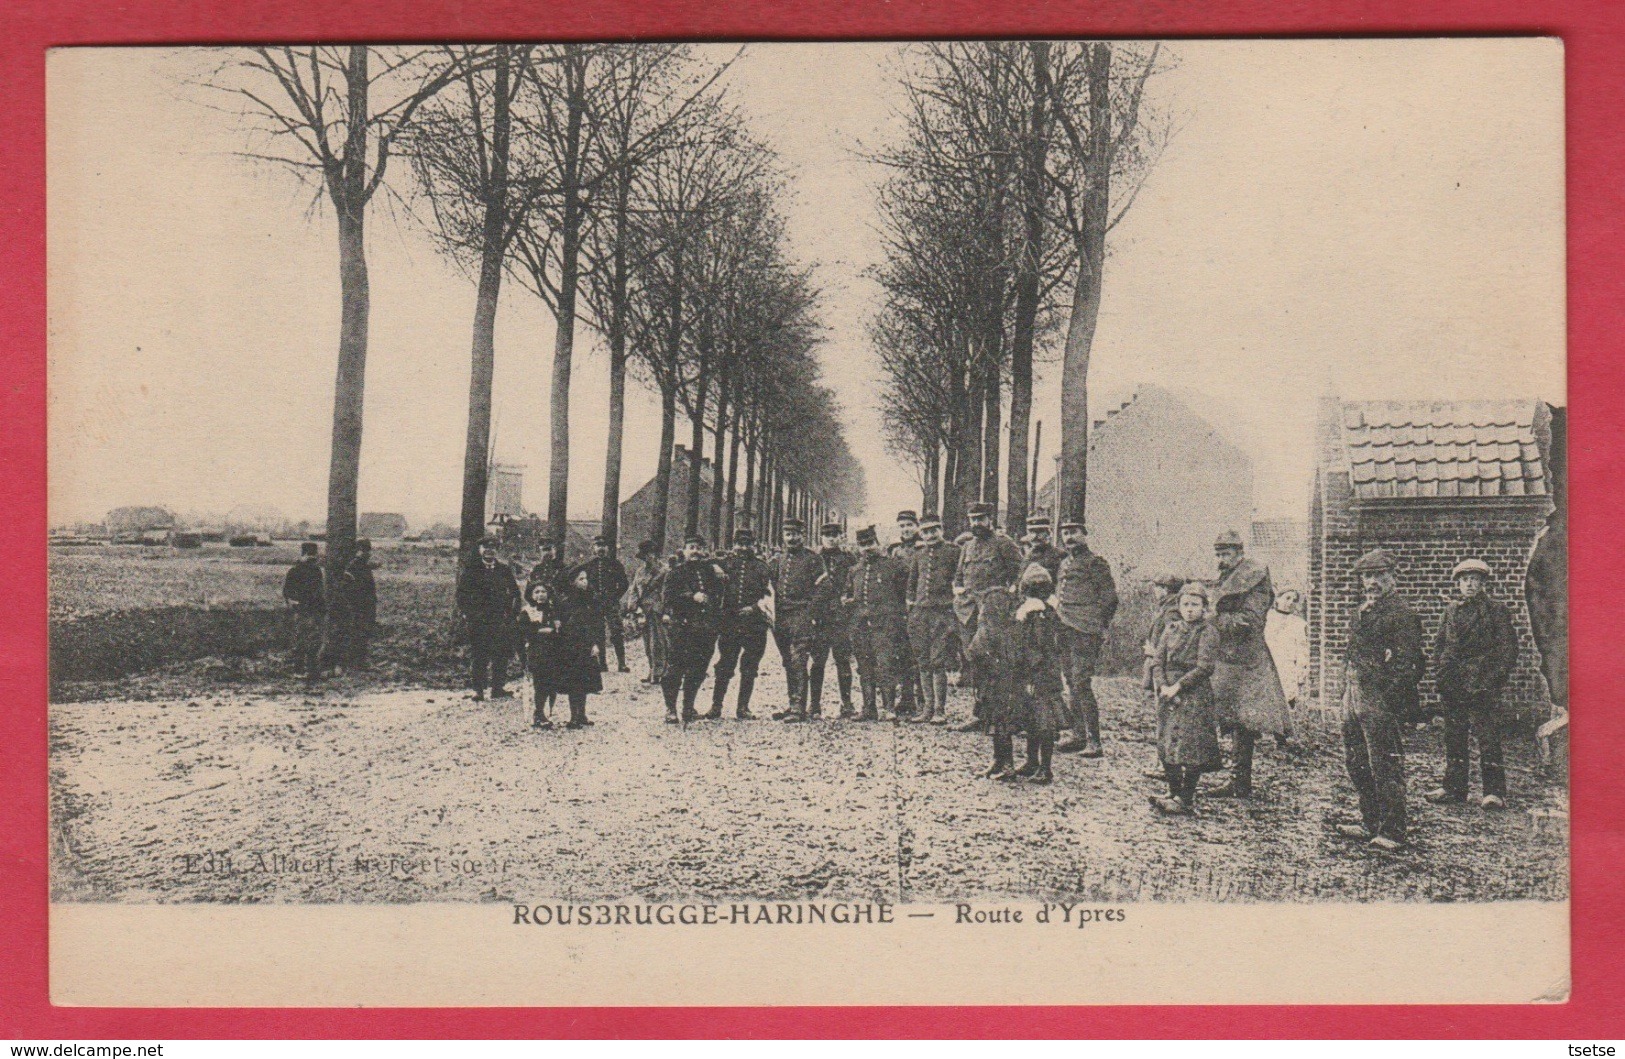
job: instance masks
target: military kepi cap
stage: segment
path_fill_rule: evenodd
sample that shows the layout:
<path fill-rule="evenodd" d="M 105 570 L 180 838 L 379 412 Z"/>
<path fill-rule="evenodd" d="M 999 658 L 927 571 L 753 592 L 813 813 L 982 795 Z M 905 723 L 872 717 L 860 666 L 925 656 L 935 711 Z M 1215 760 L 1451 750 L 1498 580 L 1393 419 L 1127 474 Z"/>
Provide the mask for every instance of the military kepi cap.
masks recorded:
<path fill-rule="evenodd" d="M 1396 564 L 1390 555 L 1383 549 L 1379 548 L 1367 552 L 1358 559 L 1354 565 L 1353 570 L 1354 574 L 1387 572 L 1394 570 Z"/>
<path fill-rule="evenodd" d="M 783 529 L 787 531 L 804 532 L 806 527 L 802 520 L 794 518 L 790 518 L 783 521 Z"/>
<path fill-rule="evenodd" d="M 917 513 L 912 510 L 905 509 L 897 513 L 896 518 L 896 522 L 900 523 L 907 522 L 919 522 Z"/>
<path fill-rule="evenodd" d="M 1233 530 L 1227 530 L 1219 535 L 1215 540 L 1214 545 L 1215 549 L 1222 548 L 1240 548 L 1244 547 L 1240 534 Z"/>
<path fill-rule="evenodd" d="M 871 525 L 858 530 L 856 536 L 856 543 L 861 546 L 872 545 L 878 544 L 878 535 L 875 527 Z"/>
<path fill-rule="evenodd" d="M 919 523 L 921 529 L 941 528 L 941 519 L 934 516 L 926 516 Z"/>
<path fill-rule="evenodd" d="M 844 532 L 842 525 L 837 522 L 828 522 L 821 527 L 821 536 L 841 536 Z"/>
<path fill-rule="evenodd" d="M 1475 573 L 1479 574 L 1487 580 L 1493 576 L 1492 568 L 1483 560 L 1476 558 L 1469 558 L 1456 565 L 1452 572 L 1452 579 L 1458 578 L 1466 574 Z"/>
<path fill-rule="evenodd" d="M 1059 529 L 1063 531 L 1070 530 L 1086 531 L 1085 523 L 1079 519 L 1063 519 L 1059 525 Z"/>
<path fill-rule="evenodd" d="M 1050 528 L 1050 519 L 1044 515 L 1033 515 L 1027 519 L 1027 527 L 1029 531 L 1048 531 Z"/>
<path fill-rule="evenodd" d="M 967 509 L 967 515 L 972 517 L 983 516 L 991 517 L 994 513 L 994 507 L 991 503 L 978 501 L 969 505 Z"/>
<path fill-rule="evenodd" d="M 733 535 L 734 544 L 751 544 L 755 542 L 754 534 L 747 528 L 738 528 Z"/>
<path fill-rule="evenodd" d="M 697 534 L 692 534 L 685 537 L 684 542 L 685 546 L 692 544 L 698 545 L 703 547 L 707 543 L 705 538 Z"/>
<path fill-rule="evenodd" d="M 601 545 L 606 547 L 610 545 L 610 540 L 606 535 L 600 534 L 594 537 L 592 541 L 593 545 L 597 546 Z"/>

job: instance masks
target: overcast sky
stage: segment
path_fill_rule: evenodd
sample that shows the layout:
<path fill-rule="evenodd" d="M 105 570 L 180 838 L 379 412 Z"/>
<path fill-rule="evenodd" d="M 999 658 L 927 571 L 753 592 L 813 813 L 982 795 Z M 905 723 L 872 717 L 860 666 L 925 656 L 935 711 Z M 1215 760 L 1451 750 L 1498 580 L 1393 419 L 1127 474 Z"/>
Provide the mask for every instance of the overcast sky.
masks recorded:
<path fill-rule="evenodd" d="M 1564 404 L 1562 51 L 1551 40 L 1174 43 L 1177 68 L 1154 82 L 1155 105 L 1180 113 L 1182 129 L 1113 239 L 1092 372 L 1096 416 L 1143 381 L 1199 392 L 1212 402 L 1204 409 L 1255 455 L 1259 514 L 1303 515 L 1311 466 L 1307 450 L 1315 396 L 1334 386 L 1346 398 L 1537 396 Z M 243 504 L 319 520 L 324 509 L 338 324 L 337 250 L 331 211 L 287 177 L 234 158 L 243 131 L 178 83 L 198 58 L 172 50 L 53 51 L 50 63 L 51 520 L 100 517 L 112 506 L 143 502 L 218 514 Z M 875 259 L 873 172 L 853 152 L 891 137 L 895 45 L 751 45 L 728 77 L 736 97 L 792 174 L 796 195 L 786 206 L 795 254 L 817 267 L 829 331 L 824 370 L 844 402 L 851 445 L 867 471 L 873 520 L 919 501 L 911 475 L 885 455 L 873 402 L 881 379 L 863 333 L 875 296 L 861 274 Z M 474 290 L 409 220 L 375 209 L 369 227 L 372 303 L 361 509 L 406 512 L 416 525 L 458 510 Z M 528 465 L 526 505 L 545 508 L 552 320 L 536 298 L 509 284 L 498 323 L 496 452 L 500 460 Z M 583 327 L 572 395 L 571 516 L 598 515 L 604 461 L 607 357 Z M 659 404 L 638 390 L 630 407 L 624 493 L 631 494 L 654 471 Z M 1041 365 L 1035 409 L 1053 454 L 1059 370 Z"/>

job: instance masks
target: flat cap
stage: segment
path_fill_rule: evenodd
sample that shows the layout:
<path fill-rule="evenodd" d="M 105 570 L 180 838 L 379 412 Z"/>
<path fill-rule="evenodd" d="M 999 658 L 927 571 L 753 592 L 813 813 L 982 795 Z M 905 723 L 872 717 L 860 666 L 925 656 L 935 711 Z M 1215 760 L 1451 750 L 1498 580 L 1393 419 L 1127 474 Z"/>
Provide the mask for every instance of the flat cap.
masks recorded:
<path fill-rule="evenodd" d="M 1488 580 L 1493 577 L 1493 572 L 1490 566 L 1483 560 L 1475 557 L 1464 560 L 1455 566 L 1452 572 L 1452 579 L 1458 578 L 1469 573 L 1478 573 Z"/>
<path fill-rule="evenodd" d="M 1190 581 L 1183 584 L 1178 591 L 1181 599 L 1188 596 L 1202 599 L 1204 603 L 1209 601 L 1210 595 L 1207 585 L 1199 581 Z"/>
<path fill-rule="evenodd" d="M 1395 569 L 1396 564 L 1390 555 L 1383 549 L 1379 548 L 1367 552 L 1358 559 L 1354 565 L 1353 570 L 1354 574 L 1386 572 Z"/>
<path fill-rule="evenodd" d="M 1218 535 L 1214 543 L 1215 549 L 1228 547 L 1239 548 L 1244 548 L 1243 540 L 1235 530 L 1228 530 Z"/>

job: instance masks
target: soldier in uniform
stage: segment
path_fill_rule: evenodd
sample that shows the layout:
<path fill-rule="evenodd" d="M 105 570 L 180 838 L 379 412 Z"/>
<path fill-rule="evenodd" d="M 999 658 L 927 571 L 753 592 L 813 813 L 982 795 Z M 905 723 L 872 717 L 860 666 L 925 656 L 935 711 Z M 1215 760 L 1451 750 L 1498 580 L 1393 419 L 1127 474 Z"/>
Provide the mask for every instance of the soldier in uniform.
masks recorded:
<path fill-rule="evenodd" d="M 318 545 L 314 542 L 302 542 L 301 557 L 288 571 L 283 585 L 283 597 L 290 609 L 292 617 L 293 658 L 295 671 L 311 681 L 320 676 L 323 650 L 323 630 L 326 614 L 326 597 L 325 578 L 320 562 Z"/>
<path fill-rule="evenodd" d="M 1442 784 L 1425 795 L 1430 802 L 1465 802 L 1469 783 L 1469 737 L 1475 735 L 1479 744 L 1483 810 L 1497 810 L 1505 808 L 1506 782 L 1498 707 L 1499 696 L 1518 660 L 1518 641 L 1507 606 L 1489 596 L 1490 566 L 1481 559 L 1471 558 L 1459 563 L 1452 572 L 1459 596 L 1449 606 L 1433 643 L 1435 685 L 1440 695 L 1445 721 L 1446 768 Z"/>
<path fill-rule="evenodd" d="M 899 686 L 915 677 L 905 661 L 906 629 L 907 568 L 897 559 L 883 553 L 874 526 L 858 531 L 859 558 L 852 571 L 849 591 L 852 604 L 852 637 L 858 664 L 863 705 L 859 720 L 878 720 L 877 706 L 897 718 Z"/>
<path fill-rule="evenodd" d="M 630 584 L 624 567 L 620 561 L 610 554 L 610 540 L 603 535 L 595 536 L 592 546 L 594 556 L 580 567 L 588 572 L 589 589 L 603 618 L 603 626 L 597 638 L 599 645 L 599 664 L 602 672 L 607 672 L 608 647 L 613 644 L 619 673 L 629 672 L 625 659 L 624 635 L 621 623 L 621 601 Z"/>
<path fill-rule="evenodd" d="M 519 588 L 511 569 L 497 558 L 497 540 L 487 537 L 479 543 L 477 559 L 465 567 L 457 587 L 456 600 L 465 620 L 470 644 L 471 680 L 475 700 L 483 700 L 488 687 L 493 699 L 512 696 L 506 687 L 506 662 L 512 648 L 512 637 L 521 603 Z"/>
<path fill-rule="evenodd" d="M 561 594 L 568 584 L 567 571 L 559 555 L 559 545 L 551 540 L 544 540 L 540 546 L 540 556 L 529 572 L 526 584 L 544 583 L 553 594 Z"/>
<path fill-rule="evenodd" d="M 1050 520 L 1045 515 L 1034 515 L 1027 520 L 1027 532 L 1023 539 L 1025 547 L 1025 556 L 1028 563 L 1039 563 L 1050 575 L 1053 583 L 1059 584 L 1059 572 L 1065 553 L 1053 545 L 1051 538 Z"/>
<path fill-rule="evenodd" d="M 1219 633 L 1219 648 L 1212 684 L 1215 707 L 1221 728 L 1233 734 L 1234 762 L 1230 782 L 1207 793 L 1212 797 L 1251 797 L 1254 750 L 1259 734 L 1286 734 L 1290 718 L 1281 683 L 1265 640 L 1267 617 L 1275 596 L 1268 567 L 1245 557 L 1240 534 L 1228 530 L 1215 540 L 1215 552 L 1220 578 L 1214 601 L 1214 623 Z"/>
<path fill-rule="evenodd" d="M 690 536 L 685 540 L 682 563 L 670 572 L 665 579 L 662 621 L 670 632 L 670 654 L 663 684 L 667 723 L 678 723 L 677 706 L 679 691 L 682 695 L 682 721 L 696 720 L 695 704 L 715 647 L 719 615 L 724 593 L 724 575 L 714 560 L 705 554 L 705 540 L 698 536 Z"/>
<path fill-rule="evenodd" d="M 909 637 L 923 697 L 914 721 L 946 724 L 948 672 L 957 654 L 958 625 L 954 613 L 954 580 L 960 557 L 958 546 L 943 539 L 941 521 L 928 516 L 921 524 L 922 539 L 909 567 L 907 587 Z"/>
<path fill-rule="evenodd" d="M 665 634 L 659 616 L 665 566 L 658 549 L 652 541 L 642 541 L 638 547 L 639 567 L 629 591 L 632 604 L 642 615 L 642 635 L 649 671 L 642 683 L 658 685 L 663 667 Z"/>
<path fill-rule="evenodd" d="M 954 582 L 954 609 L 960 621 L 967 644 L 966 663 L 977 691 L 973 717 L 956 731 L 980 731 L 987 726 L 983 675 L 969 653 L 969 643 L 977 631 L 979 614 L 986 596 L 993 591 L 1013 595 L 1023 567 L 1023 559 L 1019 546 L 1008 536 L 996 530 L 993 523 L 995 510 L 992 504 L 976 501 L 967 510 L 971 536 L 962 547 Z"/>
<path fill-rule="evenodd" d="M 784 549 L 771 566 L 775 614 L 774 636 L 787 677 L 789 703 L 786 709 L 773 715 L 775 720 L 798 722 L 807 720 L 809 667 L 816 636 L 814 602 L 818 579 L 823 575 L 823 565 L 818 556 L 805 546 L 805 525 L 800 519 L 786 519 L 783 524 Z"/>
<path fill-rule="evenodd" d="M 911 641 L 905 636 L 901 644 L 903 673 L 898 710 L 899 715 L 919 715 L 922 703 L 927 702 L 927 694 L 921 685 L 914 660 Z M 899 539 L 886 547 L 886 553 L 900 563 L 906 571 L 912 565 L 915 554 L 921 544 L 919 522 L 916 512 L 906 509 L 899 512 L 896 519 Z M 929 711 L 925 710 L 925 719 L 929 720 Z"/>
<path fill-rule="evenodd" d="M 1113 575 L 1105 559 L 1089 550 L 1085 525 L 1079 519 L 1062 522 L 1061 531 L 1066 551 L 1056 570 L 1056 593 L 1064 671 L 1069 692 L 1068 719 L 1073 737 L 1055 748 L 1061 752 L 1081 752 L 1085 758 L 1103 757 L 1100 735 L 1099 708 L 1092 684 L 1108 628 L 1119 603 Z"/>
<path fill-rule="evenodd" d="M 364 668 L 368 662 L 371 636 L 376 623 L 377 596 L 370 540 L 360 539 L 356 543 L 354 556 L 345 566 L 335 587 L 333 611 L 330 622 L 330 643 L 331 659 L 334 663 L 350 668 Z"/>
<path fill-rule="evenodd" d="M 737 720 L 754 720 L 749 707 L 760 662 L 765 652 L 769 620 L 761 604 L 771 595 L 771 573 L 767 564 L 756 556 L 754 535 L 747 529 L 737 529 L 734 534 L 733 552 L 720 562 L 725 578 L 719 628 L 718 650 L 711 708 L 703 719 L 720 719 L 727 691 L 737 666 L 740 678 L 736 715 Z"/>
<path fill-rule="evenodd" d="M 821 695 L 826 665 L 832 654 L 835 662 L 840 701 L 840 719 L 850 719 L 856 716 L 852 699 L 852 655 L 849 608 L 847 602 L 849 577 L 857 559 L 840 545 L 844 531 L 839 523 L 830 522 L 821 529 L 822 546 L 817 556 L 823 568 L 815 593 L 814 614 L 816 637 L 813 648 L 809 682 L 808 718 L 821 718 Z"/>
<path fill-rule="evenodd" d="M 1339 835 L 1368 842 L 1374 848 L 1391 853 L 1406 844 L 1406 804 L 1401 726 L 1415 708 L 1423 665 L 1423 634 L 1419 617 L 1397 593 L 1393 560 L 1380 548 L 1361 557 L 1354 566 L 1365 600 L 1350 620 L 1346 657 L 1343 730 L 1348 771 L 1358 796 L 1361 824 L 1337 824 Z"/>

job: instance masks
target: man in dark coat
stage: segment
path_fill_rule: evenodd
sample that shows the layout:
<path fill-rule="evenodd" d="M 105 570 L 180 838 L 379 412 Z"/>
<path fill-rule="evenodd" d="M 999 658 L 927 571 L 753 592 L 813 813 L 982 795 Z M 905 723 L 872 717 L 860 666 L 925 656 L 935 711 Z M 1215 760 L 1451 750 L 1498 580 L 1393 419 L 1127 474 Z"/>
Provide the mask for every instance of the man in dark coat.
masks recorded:
<path fill-rule="evenodd" d="M 292 651 L 295 671 L 313 681 L 320 675 L 323 651 L 324 628 L 327 606 L 325 580 L 319 556 L 319 546 L 314 542 L 302 542 L 301 557 L 288 571 L 283 585 L 283 597 L 290 609 L 292 617 Z"/>
<path fill-rule="evenodd" d="M 1119 605 L 1113 575 L 1105 559 L 1089 550 L 1085 525 L 1077 519 L 1062 522 L 1061 533 L 1066 550 L 1054 573 L 1060 645 L 1068 694 L 1068 720 L 1073 737 L 1054 748 L 1061 752 L 1080 752 L 1084 757 L 1093 758 L 1104 756 L 1100 738 L 1099 706 L 1092 685 L 1106 633 Z M 1030 556 L 1042 566 L 1043 560 Z"/>
<path fill-rule="evenodd" d="M 853 569 L 848 590 L 852 605 L 852 636 L 858 665 L 863 705 L 859 720 L 878 720 L 877 707 L 897 716 L 897 688 L 914 675 L 907 665 L 903 647 L 907 640 L 906 620 L 907 570 L 899 560 L 883 553 L 874 526 L 858 531 L 859 558 Z"/>
<path fill-rule="evenodd" d="M 1442 785 L 1425 795 L 1430 802 L 1465 802 L 1469 789 L 1469 737 L 1475 734 L 1479 745 L 1483 809 L 1496 810 L 1505 808 L 1506 782 L 1497 700 L 1517 662 L 1519 648 L 1510 613 L 1505 605 L 1491 597 L 1487 587 L 1493 573 L 1485 561 L 1474 558 L 1459 563 L 1452 572 L 1459 596 L 1447 610 L 1434 641 L 1432 655 L 1445 723 L 1446 769 Z"/>
<path fill-rule="evenodd" d="M 1348 772 L 1358 795 L 1361 824 L 1338 824 L 1337 832 L 1346 837 L 1368 841 L 1373 848 L 1391 852 L 1406 844 L 1405 788 L 1401 724 L 1415 708 L 1423 662 L 1423 634 L 1419 617 L 1397 593 L 1394 561 L 1380 548 L 1361 557 L 1354 566 L 1366 599 L 1350 619 L 1345 666 L 1345 716 L 1343 727 Z"/>
<path fill-rule="evenodd" d="M 582 567 L 588 573 L 589 589 L 603 617 L 603 627 L 599 636 L 599 655 L 601 671 L 608 671 L 608 648 L 612 644 L 616 655 L 618 671 L 624 673 L 629 672 L 625 659 L 624 637 L 621 621 L 621 601 L 629 586 L 628 576 L 622 563 L 610 553 L 610 540 L 600 534 L 592 541 L 593 555 Z"/>
<path fill-rule="evenodd" d="M 897 711 L 901 715 L 919 715 L 921 704 L 927 701 L 927 694 L 921 685 L 914 659 L 911 641 L 905 636 L 900 646 L 903 677 Z M 897 560 L 907 573 L 921 544 L 918 514 L 909 508 L 897 513 L 896 521 L 898 540 L 884 548 L 887 555 Z M 930 719 L 928 710 L 923 719 Z"/>
<path fill-rule="evenodd" d="M 662 682 L 668 723 L 678 723 L 678 694 L 682 694 L 682 722 L 696 720 L 695 704 L 714 650 L 724 587 L 724 575 L 714 560 L 705 554 L 706 546 L 703 537 L 689 536 L 684 543 L 683 562 L 668 574 L 665 581 L 662 620 L 670 631 L 670 651 L 666 675 Z"/>
<path fill-rule="evenodd" d="M 540 546 L 540 559 L 532 566 L 526 581 L 527 586 L 540 582 L 546 585 L 551 592 L 562 593 L 568 582 L 566 569 L 559 555 L 559 546 L 553 540 L 544 540 Z"/>
<path fill-rule="evenodd" d="M 1288 709 L 1281 683 L 1265 640 L 1267 617 L 1275 598 L 1269 567 L 1246 557 L 1240 534 L 1230 530 L 1218 536 L 1214 546 L 1220 578 L 1214 597 L 1214 623 L 1219 633 L 1219 650 L 1212 682 L 1215 710 L 1222 729 L 1233 735 L 1234 763 L 1230 782 L 1207 793 L 1210 797 L 1251 797 L 1254 751 L 1259 734 L 1286 734 Z"/>
<path fill-rule="evenodd" d="M 488 537 L 479 544 L 477 558 L 466 566 L 457 586 L 456 601 L 465 621 L 470 645 L 471 680 L 475 700 L 484 700 L 487 688 L 494 699 L 512 696 L 506 687 L 506 665 L 511 649 L 516 617 L 521 605 L 520 592 L 512 570 L 497 558 L 497 541 Z"/>
<path fill-rule="evenodd" d="M 666 567 L 655 543 L 645 540 L 638 545 L 639 568 L 630 588 L 632 603 L 641 614 L 643 639 L 649 670 L 643 684 L 658 684 L 664 667 L 665 632 L 659 618 Z"/>
<path fill-rule="evenodd" d="M 1039 563 L 1050 575 L 1052 583 L 1059 584 L 1059 571 L 1066 553 L 1052 544 L 1050 520 L 1045 515 L 1034 515 L 1027 520 L 1027 531 L 1022 542 L 1025 548 L 1025 558 L 1028 563 Z"/>
<path fill-rule="evenodd" d="M 344 667 L 363 668 L 368 664 L 371 637 L 376 624 L 377 608 L 377 595 L 370 540 L 357 540 L 355 554 L 345 566 L 335 587 L 333 612 L 330 619 L 330 649 L 333 662 Z"/>
<path fill-rule="evenodd" d="M 995 591 L 1013 596 L 1024 565 L 1019 545 L 994 527 L 994 505 L 977 501 L 967 508 L 970 536 L 961 549 L 954 585 L 954 608 L 962 626 L 962 634 L 967 650 L 978 628 L 978 616 L 988 594 Z M 982 675 L 967 654 L 966 666 L 977 689 L 973 717 L 966 723 L 958 726 L 957 731 L 979 731 L 986 727 L 987 715 Z"/>
<path fill-rule="evenodd" d="M 789 702 L 786 709 L 773 715 L 776 720 L 798 722 L 807 720 L 809 667 L 816 640 L 814 605 L 819 580 L 825 569 L 818 556 L 805 546 L 805 525 L 800 519 L 785 519 L 782 531 L 785 547 L 771 566 L 775 614 L 774 637 L 786 672 Z"/>
<path fill-rule="evenodd" d="M 914 718 L 918 722 L 946 723 L 947 673 L 957 653 L 958 624 L 954 614 L 954 578 L 957 572 L 960 554 L 957 546 L 943 539 L 940 519 L 928 516 L 921 524 L 922 540 L 908 569 L 907 595 L 908 607 L 908 629 L 912 656 L 919 674 L 922 696 L 920 707 Z"/>
<path fill-rule="evenodd" d="M 718 651 L 711 708 L 703 719 L 720 719 L 727 691 L 737 668 L 740 680 L 736 710 L 737 720 L 754 720 L 749 707 L 760 663 L 765 651 L 769 623 L 763 604 L 771 594 L 771 570 L 756 554 L 754 535 L 749 529 L 737 529 L 734 534 L 734 550 L 719 563 L 725 577 L 719 619 Z"/>
<path fill-rule="evenodd" d="M 852 698 L 852 648 L 849 606 L 847 602 L 849 577 L 857 559 L 840 545 L 844 531 L 840 523 L 830 522 L 821 529 L 822 547 L 817 555 L 824 569 L 815 589 L 814 604 L 815 637 L 809 680 L 808 717 L 821 717 L 821 694 L 827 661 L 833 656 L 838 682 L 841 718 L 849 719 L 856 716 Z"/>

